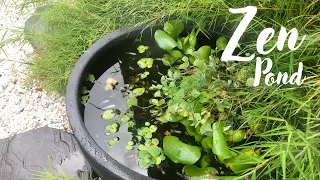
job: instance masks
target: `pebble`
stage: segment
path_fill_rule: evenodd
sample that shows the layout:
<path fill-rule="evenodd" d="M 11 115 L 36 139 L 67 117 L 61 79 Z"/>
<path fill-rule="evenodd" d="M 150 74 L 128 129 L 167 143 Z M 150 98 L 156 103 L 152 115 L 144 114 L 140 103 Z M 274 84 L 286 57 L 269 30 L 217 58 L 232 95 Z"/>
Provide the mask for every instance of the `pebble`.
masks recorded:
<path fill-rule="evenodd" d="M 39 91 L 39 82 L 34 81 L 34 84 L 29 85 L 26 87 L 23 81 L 28 73 L 28 68 L 26 64 L 18 63 L 28 60 L 34 49 L 28 44 L 15 43 L 4 46 L 0 52 L 0 140 L 15 134 L 42 127 L 47 126 L 54 128 L 61 129 L 71 132 L 69 124 L 67 119 L 65 107 L 65 98 L 54 93 L 49 93 L 42 90 Z M 23 0 L 18 1 L 4 1 L 0 7 L 0 15 L 1 29 L 23 27 L 26 20 L 33 11 L 33 8 L 26 9 L 23 13 L 15 4 L 23 3 Z M 6 33 L 5 40 L 16 35 L 17 34 L 10 33 Z M 5 30 L 0 30 L 0 38 L 5 34 Z"/>

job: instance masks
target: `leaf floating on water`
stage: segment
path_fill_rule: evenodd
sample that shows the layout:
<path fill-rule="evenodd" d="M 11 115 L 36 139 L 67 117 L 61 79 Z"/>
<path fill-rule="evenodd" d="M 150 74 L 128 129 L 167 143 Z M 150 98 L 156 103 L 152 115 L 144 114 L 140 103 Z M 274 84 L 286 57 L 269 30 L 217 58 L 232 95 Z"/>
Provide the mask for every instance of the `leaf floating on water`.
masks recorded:
<path fill-rule="evenodd" d="M 107 110 L 103 113 L 102 117 L 103 119 L 108 120 L 114 118 L 116 114 L 115 114 L 114 110 Z"/>
<path fill-rule="evenodd" d="M 127 124 L 126 124 L 128 128 L 132 128 L 134 126 L 134 122 L 132 121 L 128 121 Z"/>
<path fill-rule="evenodd" d="M 108 78 L 106 82 L 106 84 L 108 84 L 115 85 L 119 83 L 115 80 L 116 79 L 111 78 Z"/>
<path fill-rule="evenodd" d="M 138 64 L 140 68 L 144 69 L 145 68 L 151 68 L 153 65 L 153 59 L 151 58 L 144 58 L 140 59 L 137 63 Z"/>
<path fill-rule="evenodd" d="M 154 97 L 161 97 L 161 91 L 159 90 L 154 93 Z"/>
<path fill-rule="evenodd" d="M 105 89 L 106 91 L 111 90 L 115 89 L 114 88 L 114 86 L 110 84 L 106 84 Z"/>
<path fill-rule="evenodd" d="M 85 105 L 87 102 L 89 98 L 88 95 L 84 95 L 86 96 L 82 96 L 81 99 L 81 104 Z"/>
<path fill-rule="evenodd" d="M 85 86 L 83 86 L 82 89 L 82 94 L 88 94 L 89 92 Z"/>
<path fill-rule="evenodd" d="M 150 73 L 147 71 L 145 72 L 140 75 L 141 79 L 145 79 Z"/>
<path fill-rule="evenodd" d="M 133 147 L 132 145 L 127 145 L 126 148 L 126 150 L 130 151 L 131 149 L 132 151 Z"/>
<path fill-rule="evenodd" d="M 137 88 L 133 90 L 133 92 L 135 95 L 136 96 L 140 96 L 145 92 L 145 88 Z"/>
<path fill-rule="evenodd" d="M 150 126 L 150 122 L 145 122 L 145 126 Z"/>
<path fill-rule="evenodd" d="M 128 122 L 130 119 L 130 115 L 126 114 L 125 114 L 121 117 L 121 121 L 124 122 Z"/>
<path fill-rule="evenodd" d="M 148 46 L 140 45 L 137 49 L 140 54 L 144 53 L 145 51 L 149 49 L 149 47 Z"/>
<path fill-rule="evenodd" d="M 94 75 L 93 74 L 89 74 L 88 78 L 87 79 L 89 82 L 94 83 L 95 79 Z"/>
<path fill-rule="evenodd" d="M 131 97 L 126 100 L 126 101 L 129 107 L 136 106 L 138 105 L 138 99 L 135 97 Z"/>

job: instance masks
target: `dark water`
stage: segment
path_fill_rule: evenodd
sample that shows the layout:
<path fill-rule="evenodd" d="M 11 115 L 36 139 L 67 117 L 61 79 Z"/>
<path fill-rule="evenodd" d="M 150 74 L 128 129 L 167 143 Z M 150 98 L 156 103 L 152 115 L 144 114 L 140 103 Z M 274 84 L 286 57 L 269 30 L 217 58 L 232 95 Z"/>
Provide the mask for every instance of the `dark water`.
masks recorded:
<path fill-rule="evenodd" d="M 117 116 L 112 119 L 108 120 L 103 120 L 101 116 L 105 110 L 112 109 L 116 109 L 120 110 L 123 114 L 128 108 L 126 100 L 120 90 L 124 88 L 124 79 L 120 68 L 120 64 L 116 63 L 103 74 L 97 81 L 92 88 L 89 95 L 91 97 L 85 107 L 85 111 L 84 116 L 85 124 L 90 134 L 95 140 L 106 152 L 116 160 L 122 164 L 135 171 L 142 174 L 147 175 L 147 171 L 139 167 L 136 159 L 138 152 L 136 147 L 131 151 L 127 151 L 126 148 L 127 143 L 132 139 L 132 133 L 128 132 L 128 129 L 124 122 L 120 127 L 119 131 L 117 133 L 113 133 L 109 136 L 104 135 L 106 132 L 105 127 L 115 122 L 121 124 L 120 116 Z M 118 84 L 114 90 L 105 91 L 106 79 L 111 77 L 118 81 Z M 115 137 L 119 137 L 120 139 L 116 145 L 112 146 L 108 146 L 108 141 Z"/>

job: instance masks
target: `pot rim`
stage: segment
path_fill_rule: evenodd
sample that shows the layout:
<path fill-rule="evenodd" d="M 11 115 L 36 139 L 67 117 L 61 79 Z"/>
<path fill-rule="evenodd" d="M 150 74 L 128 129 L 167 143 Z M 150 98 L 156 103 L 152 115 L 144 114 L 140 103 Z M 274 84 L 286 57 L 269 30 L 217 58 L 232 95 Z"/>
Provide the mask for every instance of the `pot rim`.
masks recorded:
<path fill-rule="evenodd" d="M 75 65 L 69 78 L 66 90 L 66 105 L 67 115 L 74 135 L 81 148 L 90 159 L 94 159 L 96 164 L 100 167 L 107 169 L 114 175 L 112 176 L 117 176 L 121 179 L 126 179 L 152 180 L 153 178 L 148 177 L 134 171 L 128 168 L 114 159 L 109 155 L 96 143 L 87 130 L 85 126 L 83 117 L 80 111 L 79 96 L 82 74 L 86 73 L 85 71 L 89 63 L 96 54 L 109 43 L 111 43 L 115 40 L 125 40 L 127 36 L 131 33 L 141 33 L 145 27 L 140 27 L 132 29 L 132 27 L 124 27 L 104 36 L 104 37 L 95 42 L 89 49 L 84 52 Z"/>

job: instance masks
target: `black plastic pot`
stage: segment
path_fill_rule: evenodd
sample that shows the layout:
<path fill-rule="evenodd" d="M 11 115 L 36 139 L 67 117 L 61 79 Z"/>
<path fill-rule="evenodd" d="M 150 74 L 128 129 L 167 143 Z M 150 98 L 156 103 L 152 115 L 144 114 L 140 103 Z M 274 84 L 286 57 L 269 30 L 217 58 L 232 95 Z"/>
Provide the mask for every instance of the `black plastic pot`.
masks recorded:
<path fill-rule="evenodd" d="M 94 72 L 95 77 L 98 77 L 107 69 L 114 64 L 110 59 L 115 59 L 114 54 L 115 51 L 120 52 L 126 52 L 126 49 L 121 45 L 129 43 L 133 43 L 137 37 L 140 38 L 147 44 L 151 42 L 154 43 L 153 36 L 155 30 L 161 28 L 159 27 L 142 30 L 144 28 L 139 28 L 131 30 L 127 27 L 105 36 L 90 47 L 80 58 L 74 68 L 68 82 L 66 95 L 67 111 L 69 120 L 75 137 L 83 153 L 92 167 L 93 170 L 104 180 L 123 179 L 127 180 L 131 179 L 138 180 L 150 180 L 151 178 L 140 174 L 126 167 L 115 160 L 110 156 L 96 143 L 87 130 L 84 124 L 83 113 L 84 113 L 83 108 L 80 103 L 81 92 L 81 88 L 86 78 L 87 72 Z M 215 42 L 211 41 L 207 41 L 206 44 L 210 44 L 214 47 Z M 219 33 L 214 33 L 217 37 Z M 140 35 L 143 31 L 143 36 Z"/>

